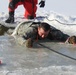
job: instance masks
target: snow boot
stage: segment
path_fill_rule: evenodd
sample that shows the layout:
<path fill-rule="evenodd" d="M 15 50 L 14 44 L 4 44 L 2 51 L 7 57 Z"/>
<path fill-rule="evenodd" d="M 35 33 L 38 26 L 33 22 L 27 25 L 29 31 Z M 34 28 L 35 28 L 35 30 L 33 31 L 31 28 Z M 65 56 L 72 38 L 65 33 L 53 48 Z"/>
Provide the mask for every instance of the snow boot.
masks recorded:
<path fill-rule="evenodd" d="M 34 19 L 34 16 L 32 16 L 28 15 L 27 19 Z"/>
<path fill-rule="evenodd" d="M 9 23 L 14 23 L 14 12 L 9 12 L 9 16 L 7 20 L 4 22 Z"/>

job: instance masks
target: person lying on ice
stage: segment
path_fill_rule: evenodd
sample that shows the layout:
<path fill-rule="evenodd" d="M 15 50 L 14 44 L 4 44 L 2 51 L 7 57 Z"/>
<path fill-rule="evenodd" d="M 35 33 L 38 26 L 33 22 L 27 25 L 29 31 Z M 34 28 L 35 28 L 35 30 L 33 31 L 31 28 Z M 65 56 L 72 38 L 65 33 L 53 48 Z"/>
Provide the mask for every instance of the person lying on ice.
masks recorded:
<path fill-rule="evenodd" d="M 38 0 L 9 0 L 9 8 L 8 6 L 9 12 L 9 16 L 7 20 L 4 21 L 7 23 L 14 23 L 14 16 L 15 10 L 19 5 L 23 5 L 25 9 L 24 17 L 27 19 L 34 19 L 36 16 L 36 12 L 37 8 Z M 39 7 L 44 7 L 45 5 L 45 0 L 41 0 L 39 4 L 41 6 Z"/>
<path fill-rule="evenodd" d="M 28 47 L 28 48 L 33 47 L 33 43 L 38 40 L 41 40 L 46 38 L 52 40 L 56 40 L 61 42 L 65 42 L 67 40 L 68 43 L 72 44 L 76 44 L 76 36 L 71 36 L 71 37 L 66 34 L 65 34 L 59 30 L 55 29 L 54 29 L 47 23 L 43 22 L 39 22 L 25 21 L 27 22 L 23 22 L 21 23 L 17 26 L 12 34 L 12 35 L 20 45 L 22 45 Z"/>
<path fill-rule="evenodd" d="M 0 36 L 5 34 L 6 33 L 10 34 L 13 32 L 13 33 L 12 36 L 15 37 L 15 38 L 19 44 L 29 47 L 32 47 L 33 46 L 33 42 L 35 42 L 36 38 L 38 40 L 39 39 L 43 39 L 47 38 L 51 40 L 64 42 L 72 44 L 76 44 L 76 36 L 70 36 L 61 32 L 60 30 L 56 29 L 52 29 L 50 25 L 44 22 L 40 23 L 42 22 L 38 23 L 39 22 L 26 21 L 28 22 L 23 22 L 18 25 L 15 29 L 14 31 L 15 32 L 11 31 L 8 30 L 13 29 L 15 28 L 9 27 L 7 27 L 3 25 L 0 25 Z"/>

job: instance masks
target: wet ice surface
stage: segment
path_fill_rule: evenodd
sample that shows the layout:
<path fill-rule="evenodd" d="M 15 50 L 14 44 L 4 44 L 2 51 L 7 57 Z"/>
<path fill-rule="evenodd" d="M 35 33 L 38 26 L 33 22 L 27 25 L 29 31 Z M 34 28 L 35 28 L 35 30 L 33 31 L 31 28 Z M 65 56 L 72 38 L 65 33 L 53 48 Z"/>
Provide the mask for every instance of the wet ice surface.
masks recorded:
<path fill-rule="evenodd" d="M 49 74 L 54 75 L 75 75 L 76 73 L 76 60 L 73 60 L 64 56 L 58 54 L 53 52 L 52 51 L 47 49 L 48 48 L 44 48 L 44 47 L 39 45 L 36 43 L 34 44 L 34 48 L 26 48 L 21 46 L 16 43 L 15 42 L 13 38 L 8 36 L 0 36 L 0 59 L 2 62 L 2 64 L 0 66 L 0 75 L 51 75 Z M 68 45 L 60 43 L 49 42 L 43 41 L 45 42 L 39 42 L 42 44 L 47 46 L 51 49 L 55 50 L 71 57 L 76 59 L 76 46 L 72 45 Z"/>

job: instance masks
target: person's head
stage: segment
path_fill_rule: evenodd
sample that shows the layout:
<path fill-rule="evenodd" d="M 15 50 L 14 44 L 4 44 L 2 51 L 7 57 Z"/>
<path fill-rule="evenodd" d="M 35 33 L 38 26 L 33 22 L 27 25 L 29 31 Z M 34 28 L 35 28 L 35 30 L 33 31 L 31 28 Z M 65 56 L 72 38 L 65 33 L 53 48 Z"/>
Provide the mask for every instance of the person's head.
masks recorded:
<path fill-rule="evenodd" d="M 47 37 L 50 31 L 50 25 L 44 22 L 40 23 L 40 24 L 38 28 L 38 34 L 41 39 L 42 37 L 42 39 Z"/>

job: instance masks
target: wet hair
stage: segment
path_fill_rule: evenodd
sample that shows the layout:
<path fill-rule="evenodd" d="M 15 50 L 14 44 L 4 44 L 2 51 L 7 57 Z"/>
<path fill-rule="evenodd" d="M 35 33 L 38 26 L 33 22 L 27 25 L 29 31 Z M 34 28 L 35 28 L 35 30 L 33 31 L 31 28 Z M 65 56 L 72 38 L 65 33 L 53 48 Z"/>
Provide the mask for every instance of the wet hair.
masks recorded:
<path fill-rule="evenodd" d="M 47 23 L 44 22 L 40 23 L 39 27 L 42 28 L 43 28 L 44 31 L 46 31 L 50 30 L 50 25 Z"/>

